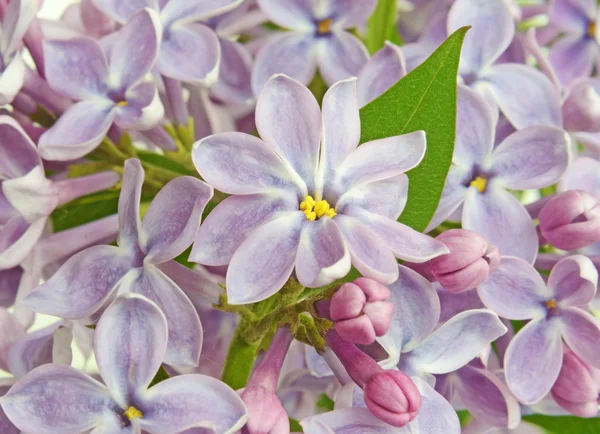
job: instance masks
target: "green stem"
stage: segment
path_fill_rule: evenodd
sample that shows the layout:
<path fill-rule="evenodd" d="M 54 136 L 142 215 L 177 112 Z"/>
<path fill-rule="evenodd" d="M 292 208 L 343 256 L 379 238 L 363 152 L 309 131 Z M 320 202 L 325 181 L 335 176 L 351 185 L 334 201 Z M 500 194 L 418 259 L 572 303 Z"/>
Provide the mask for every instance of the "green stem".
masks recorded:
<path fill-rule="evenodd" d="M 221 380 L 227 384 L 235 390 L 245 387 L 250 375 L 260 345 L 260 341 L 252 344 L 247 343 L 241 336 L 240 330 L 243 326 L 241 323 L 236 330 L 230 344 L 223 370 Z"/>

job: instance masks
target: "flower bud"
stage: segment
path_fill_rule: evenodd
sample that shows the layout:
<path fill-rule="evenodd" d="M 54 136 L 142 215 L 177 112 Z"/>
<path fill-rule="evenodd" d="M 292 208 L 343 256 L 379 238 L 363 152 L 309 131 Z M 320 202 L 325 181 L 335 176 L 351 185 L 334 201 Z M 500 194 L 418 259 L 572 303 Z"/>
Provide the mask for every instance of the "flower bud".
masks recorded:
<path fill-rule="evenodd" d="M 390 371 L 381 372 L 375 375 L 369 380 L 364 389 L 364 399 L 365 403 L 369 409 L 376 417 L 389 424 L 396 427 L 401 427 L 406 425 L 416 417 L 421 404 L 421 396 L 419 390 L 411 379 L 407 375 L 400 371 Z"/>
<path fill-rule="evenodd" d="M 366 278 L 358 278 L 353 283 L 344 283 L 331 299 L 330 310 L 331 319 L 335 322 L 335 329 L 341 337 L 350 342 L 367 345 L 375 341 L 376 336 L 383 336 L 388 330 L 392 319 L 393 305 L 388 299 L 390 295 L 389 289 L 374 280 Z"/>
<path fill-rule="evenodd" d="M 551 391 L 553 397 L 558 404 L 563 408 L 574 415 L 581 417 L 593 417 L 597 415 L 598 409 L 600 402 L 599 396 L 600 390 L 600 370 L 592 367 L 579 358 L 573 351 L 568 351 L 564 353 L 563 364 L 558 378 Z"/>
<path fill-rule="evenodd" d="M 482 236 L 472 231 L 461 229 L 453 229 L 442 233 L 437 238 L 448 247 L 451 253 L 435 258 L 429 262 L 430 268 L 437 281 L 449 292 L 460 292 L 474 288 L 483 282 L 488 277 L 489 273 L 494 271 L 500 263 L 500 256 L 497 247 L 489 242 Z"/>
<path fill-rule="evenodd" d="M 266 388 L 261 386 L 250 386 L 242 390 L 241 397 L 248 409 L 248 420 L 246 424 L 242 429 L 241 434 L 290 434 L 290 429 L 288 416 L 279 399 L 275 394 Z"/>
<path fill-rule="evenodd" d="M 583 191 L 569 190 L 554 197 L 544 206 L 539 215 L 539 224 L 542 234 L 552 245 L 563 250 L 573 250 L 583 248 L 600 240 L 600 205 L 596 197 Z"/>
<path fill-rule="evenodd" d="M 562 108 L 565 130 L 572 132 L 596 132 L 600 131 L 600 81 L 596 78 L 583 78 L 574 82 L 563 104 Z"/>

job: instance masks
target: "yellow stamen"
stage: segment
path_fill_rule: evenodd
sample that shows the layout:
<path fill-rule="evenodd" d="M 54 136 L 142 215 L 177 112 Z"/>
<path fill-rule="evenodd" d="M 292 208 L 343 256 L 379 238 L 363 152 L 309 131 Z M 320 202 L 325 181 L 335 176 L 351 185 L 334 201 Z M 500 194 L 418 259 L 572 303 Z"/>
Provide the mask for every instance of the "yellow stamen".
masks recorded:
<path fill-rule="evenodd" d="M 332 21 L 331 17 L 326 19 L 322 20 L 317 23 L 317 33 L 323 35 L 321 34 L 326 34 L 330 33 L 331 29 Z"/>
<path fill-rule="evenodd" d="M 141 418 L 143 417 L 143 413 L 139 410 L 136 408 L 132 406 L 131 406 L 122 414 L 125 416 L 130 420 L 132 420 L 135 418 Z"/>
<path fill-rule="evenodd" d="M 128 102 L 124 100 L 117 102 L 117 104 L 116 105 L 120 107 L 124 107 L 128 105 Z"/>
<path fill-rule="evenodd" d="M 553 309 L 557 307 L 557 303 L 556 299 L 552 299 L 544 303 L 548 309 Z"/>
<path fill-rule="evenodd" d="M 330 207 L 330 206 L 326 200 L 315 201 L 312 196 L 309 195 L 305 197 L 304 201 L 300 203 L 299 209 L 304 212 L 304 213 L 308 221 L 313 221 L 324 216 L 325 215 L 332 219 L 337 214 L 334 209 Z"/>
<path fill-rule="evenodd" d="M 587 30 L 587 36 L 591 37 L 595 37 L 596 35 L 596 23 L 592 21 L 588 23 Z"/>
<path fill-rule="evenodd" d="M 471 185 L 469 186 L 474 186 L 478 191 L 482 193 L 485 191 L 487 183 L 487 179 L 479 176 L 469 184 Z"/>

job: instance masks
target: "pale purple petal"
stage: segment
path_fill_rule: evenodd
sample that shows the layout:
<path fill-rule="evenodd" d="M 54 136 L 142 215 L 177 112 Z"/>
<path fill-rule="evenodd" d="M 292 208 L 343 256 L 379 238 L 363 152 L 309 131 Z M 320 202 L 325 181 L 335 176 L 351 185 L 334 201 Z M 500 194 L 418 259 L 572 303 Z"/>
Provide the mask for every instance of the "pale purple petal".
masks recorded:
<path fill-rule="evenodd" d="M 191 427 L 203 427 L 212 428 L 218 433 L 226 433 L 235 432 L 243 426 L 247 419 L 246 408 L 240 397 L 228 386 L 224 383 L 211 377 L 195 374 L 189 374 L 171 378 L 157 384 L 139 398 L 145 411 L 140 423 L 144 430 L 152 434 L 174 434 Z"/>
<path fill-rule="evenodd" d="M 213 190 L 209 185 L 195 178 L 188 176 L 182 176 L 175 179 L 166 184 L 163 188 L 155 197 L 146 211 L 142 225 L 143 238 L 141 247 L 147 256 L 147 262 L 158 264 L 174 258 L 179 255 L 191 245 L 198 230 L 203 210 L 213 195 Z"/>
<path fill-rule="evenodd" d="M 368 53 L 362 42 L 356 37 L 345 31 L 337 31 L 325 38 L 319 40 L 317 60 L 320 74 L 328 85 L 332 86 L 335 82 L 357 76 L 368 60 Z"/>
<path fill-rule="evenodd" d="M 97 147 L 105 136 L 113 121 L 115 114 L 115 105 L 111 100 L 98 98 L 79 102 L 68 109 L 49 130 L 40 137 L 39 144 L 40 155 L 45 159 L 55 161 L 64 161 L 80 158 Z"/>
<path fill-rule="evenodd" d="M 176 22 L 176 25 L 184 23 L 203 21 L 214 16 L 223 14 L 233 9 L 241 4 L 242 0 L 170 0 L 165 5 L 161 12 L 161 21 L 165 27 L 170 26 Z"/>
<path fill-rule="evenodd" d="M 139 234 L 141 226 L 140 211 L 140 204 L 142 187 L 144 179 L 144 171 L 138 159 L 127 159 L 124 164 L 122 184 L 118 205 L 119 225 L 119 237 L 117 242 L 120 247 L 136 252 L 138 251 Z"/>
<path fill-rule="evenodd" d="M 422 403 L 417 416 L 409 425 L 410 433 L 429 434 L 460 434 L 461 430 L 459 420 L 457 415 L 451 404 L 441 395 L 422 379 L 418 377 L 411 377 L 421 394 Z M 398 433 L 398 429 L 393 432 Z"/>
<path fill-rule="evenodd" d="M 259 96 L 264 86 L 273 74 L 284 74 L 297 80 L 304 85 L 308 85 L 314 76 L 317 68 L 317 47 L 313 34 L 286 32 L 274 36 L 263 46 L 256 57 L 251 78 L 253 93 Z"/>
<path fill-rule="evenodd" d="M 112 246 L 93 246 L 69 258 L 53 276 L 23 300 L 26 306 L 35 311 L 64 318 L 74 319 L 83 318 L 97 311 L 109 297 L 120 281 L 131 268 L 131 259 L 128 253 L 119 248 Z"/>
<path fill-rule="evenodd" d="M 44 41 L 45 74 L 49 85 L 56 91 L 74 99 L 81 100 L 105 95 L 108 90 L 107 80 L 109 72 L 107 60 L 101 47 L 94 39 L 81 37 L 68 40 L 62 40 Z"/>
<path fill-rule="evenodd" d="M 0 74 L 0 104 L 3 105 L 10 104 L 21 89 L 23 85 L 26 72 L 26 67 L 23 59 L 20 54 L 16 54 L 10 62 Z"/>
<path fill-rule="evenodd" d="M 294 189 L 299 190 L 300 195 L 306 195 L 306 187 L 303 182 L 291 168 L 278 156 L 276 152 L 259 139 L 248 134 L 237 132 L 215 134 L 195 143 L 192 153 L 193 162 L 200 175 L 212 186 L 216 189 L 229 194 L 237 194 L 241 195 L 261 193 L 271 189 L 289 189 L 291 193 L 295 195 Z"/>
<path fill-rule="evenodd" d="M 167 276 L 153 265 L 146 265 L 140 274 L 127 276 L 119 289 L 120 293 L 132 292 L 146 297 L 155 303 L 159 307 L 166 318 L 168 326 L 168 340 L 166 354 L 164 354 L 164 362 L 176 366 L 197 366 L 201 351 L 203 336 L 201 324 L 198 314 L 190 300 L 181 289 Z"/>
<path fill-rule="evenodd" d="M 336 190 L 342 192 L 347 190 L 352 186 L 381 180 L 392 177 L 405 172 L 417 166 L 425 155 L 426 142 L 424 130 L 411 133 L 372 141 L 364 144 L 357 148 L 345 159 L 336 172 L 334 182 Z"/>
<path fill-rule="evenodd" d="M 553 319 L 538 319 L 530 322 L 518 332 L 509 345 L 504 360 L 504 366 L 507 383 L 510 389 L 523 404 L 532 404 L 538 402 L 548 393 L 558 377 L 562 364 L 563 346 L 559 328 L 561 323 Z"/>
<path fill-rule="evenodd" d="M 25 175 L 29 173 L 36 167 L 41 165 L 41 159 L 39 156 L 35 145 L 27 135 L 20 125 L 12 118 L 8 116 L 0 116 L 0 178 L 5 179 L 17 178 Z"/>
<path fill-rule="evenodd" d="M 443 374 L 452 372 L 464 366 L 481 352 L 492 342 L 508 331 L 495 313 L 485 309 L 477 309 L 463 312 L 453 317 L 436 330 L 422 343 L 409 353 L 410 363 L 422 372 L 437 374 Z"/>
<path fill-rule="evenodd" d="M 323 286 L 347 275 L 351 267 L 350 255 L 344 244 L 344 239 L 335 221 L 327 217 L 323 217 L 317 221 L 306 221 L 301 232 L 295 268 L 298 281 L 306 287 L 314 288 Z"/>
<path fill-rule="evenodd" d="M 595 8 L 593 4 L 593 0 L 554 0 L 549 12 L 551 17 L 552 23 L 556 25 L 559 29 L 564 30 L 570 33 L 582 36 L 586 29 L 589 20 L 594 18 Z"/>
<path fill-rule="evenodd" d="M 5 197 L 20 214 L 26 220 L 32 223 L 39 219 L 47 217 L 59 205 L 59 190 L 56 185 L 47 179 L 42 166 L 36 166 L 27 175 L 18 178 L 3 180 L 1 187 Z"/>
<path fill-rule="evenodd" d="M 516 64 L 500 64 L 489 68 L 481 78 L 487 83 L 500 109 L 513 125 L 518 129 L 540 125 L 560 127 L 562 123 L 559 94 L 549 79 L 541 72 L 528 65 Z"/>
<path fill-rule="evenodd" d="M 600 368 L 600 320 L 591 314 L 579 308 L 566 308 L 560 312 L 561 322 L 561 330 L 563 338 L 567 344 L 582 360 L 596 368 Z"/>
<path fill-rule="evenodd" d="M 258 194 L 228 197 L 220 203 L 206 218 L 200 227 L 189 259 L 194 262 L 209 265 L 227 265 L 236 250 L 253 230 L 267 221 L 276 217 L 278 213 L 297 210 L 298 204 L 297 199 L 288 195 L 283 195 L 274 190 L 262 194 Z"/>
<path fill-rule="evenodd" d="M 165 29 L 156 65 L 161 74 L 173 79 L 191 82 L 198 84 L 209 85 L 214 83 L 218 77 L 218 69 L 220 57 L 220 48 L 219 41 L 213 30 L 199 23 L 192 23 Z"/>
<path fill-rule="evenodd" d="M 9 391 L 2 399 L 2 408 L 10 420 L 22 431 L 39 434 L 76 434 L 87 431 L 102 423 L 103 419 L 119 417 L 111 409 L 114 405 L 106 387 L 97 381 L 69 366 L 48 364 L 37 368 L 29 373 L 16 384 Z"/>
<path fill-rule="evenodd" d="M 466 167 L 455 164 L 452 164 L 449 171 L 438 207 L 426 230 L 427 233 L 432 230 L 455 213 L 461 209 L 459 207 L 463 204 L 469 189 L 468 186 L 472 179 L 472 172 L 470 167 Z M 459 214 L 457 219 L 461 220 L 461 214 Z"/>
<path fill-rule="evenodd" d="M 118 0 L 92 0 L 92 3 L 99 9 L 120 23 L 125 23 L 130 17 L 141 9 L 148 8 L 158 10 L 158 5 L 157 0 L 130 0 L 126 1 Z"/>
<path fill-rule="evenodd" d="M 558 181 L 565 172 L 570 162 L 570 141 L 568 135 L 561 129 L 550 127 L 539 126 L 524 129 L 513 133 L 495 148 L 489 160 L 489 169 L 494 175 L 506 188 L 516 190 L 536 189 L 545 187 Z"/>
<path fill-rule="evenodd" d="M 119 31 L 117 41 L 113 46 L 111 52 L 109 72 L 114 82 L 110 82 L 115 92 L 123 92 L 141 80 L 152 68 L 158 55 L 161 37 L 161 28 L 158 13 L 150 9 L 144 9 L 134 14 Z"/>
<path fill-rule="evenodd" d="M 306 183 L 309 191 L 314 189 L 314 178 L 319 158 L 319 147 L 321 136 L 321 113 L 316 99 L 308 89 L 298 82 L 284 75 L 276 75 L 266 83 L 258 99 L 256 109 L 256 126 L 259 134 L 265 144 L 271 148 L 293 167 L 296 172 Z"/>
<path fill-rule="evenodd" d="M 600 161 L 589 157 L 577 157 L 572 163 L 562 179 L 560 181 L 558 185 L 558 191 L 575 190 L 582 190 L 590 194 L 600 197 Z"/>
<path fill-rule="evenodd" d="M 219 38 L 221 53 L 221 60 L 219 78 L 211 90 L 213 96 L 225 102 L 234 103 L 247 104 L 253 100 L 253 94 L 251 84 L 252 57 L 244 46 L 238 42 L 223 38 Z"/>
<path fill-rule="evenodd" d="M 0 231 L 0 269 L 6 269 L 14 267 L 20 264 L 27 256 L 38 241 L 43 232 L 47 222 L 47 218 L 41 218 L 30 224 L 21 216 L 17 214 L 13 217 L 4 225 Z"/>
<path fill-rule="evenodd" d="M 380 96 L 402 78 L 406 73 L 406 66 L 404 56 L 400 48 L 386 40 L 384 47 L 377 52 L 372 56 L 358 75 L 358 80 L 357 85 L 359 106 L 363 106 Z"/>
<path fill-rule="evenodd" d="M 553 44 L 549 52 L 549 58 L 556 74 L 562 84 L 567 85 L 577 78 L 589 76 L 593 67 L 593 56 L 598 47 L 593 47 L 596 42 L 581 35 L 567 35 Z"/>
<path fill-rule="evenodd" d="M 338 214 L 335 218 L 335 222 L 339 227 L 346 241 L 346 244 L 351 256 L 352 263 L 363 276 L 373 279 L 383 284 L 389 284 L 395 281 L 398 276 L 398 270 L 396 261 L 392 252 L 386 241 L 381 238 L 358 219 L 344 215 Z"/>
<path fill-rule="evenodd" d="M 125 294 L 118 297 L 102 315 L 98 323 L 94 336 L 94 350 L 99 371 L 112 396 L 121 407 L 126 408 L 136 394 L 144 392 L 154 377 L 160 366 L 166 349 L 167 341 L 167 325 L 165 317 L 155 304 L 143 297 L 133 294 Z"/>
<path fill-rule="evenodd" d="M 283 214 L 279 217 L 264 224 L 252 232 L 246 240 L 242 243 L 233 256 L 227 272 L 226 283 L 229 304 L 245 304 L 260 301 L 279 291 L 289 277 L 294 267 L 302 225 L 306 218 L 302 211 Z"/>
<path fill-rule="evenodd" d="M 0 308 L 0 331 L 2 334 L 2 339 L 0 339 L 0 369 L 8 372 L 8 353 L 15 342 L 24 336 L 27 331 L 16 315 L 11 313 L 6 308 Z"/>
<path fill-rule="evenodd" d="M 304 432 L 310 434 L 334 434 L 338 433 L 349 434 L 364 434 L 368 433 L 391 434 L 400 432 L 398 429 L 391 426 L 382 421 L 375 416 L 365 407 L 351 407 L 347 408 L 342 408 L 302 419 L 300 422 Z"/>
<path fill-rule="evenodd" d="M 499 248 L 501 255 L 506 256 L 518 256 L 533 264 L 538 251 L 538 236 L 532 220 L 525 208 L 514 196 L 498 186 L 494 185 L 492 180 L 483 194 L 473 187 L 468 188 L 462 216 L 463 228 L 471 230 L 484 236 Z"/>
<path fill-rule="evenodd" d="M 315 3 L 313 0 L 294 0 L 283 2 L 276 0 L 258 0 L 257 2 L 263 12 L 267 15 L 270 20 L 279 25 L 291 29 L 307 31 L 315 27 L 314 21 Z"/>
<path fill-rule="evenodd" d="M 155 84 L 150 82 L 142 82 L 128 89 L 125 93 L 124 100 L 128 104 L 125 106 L 118 106 L 116 109 L 115 123 L 120 127 L 125 129 L 140 130 L 146 130 L 155 126 L 163 119 L 165 111 Z"/>
<path fill-rule="evenodd" d="M 475 74 L 487 66 L 491 65 L 506 49 L 512 41 L 515 34 L 515 22 L 508 5 L 503 2 L 480 0 L 457 0 L 450 9 L 448 16 L 448 35 L 464 26 L 472 26 L 465 37 L 461 54 L 460 69 L 461 76 Z"/>
<path fill-rule="evenodd" d="M 561 307 L 572 306 L 583 306 L 589 303 L 595 296 L 598 283 L 598 272 L 593 263 L 588 257 L 581 255 L 574 255 L 565 258 L 560 261 L 553 267 L 548 280 L 548 287 L 552 290 L 557 301 Z"/>
<path fill-rule="evenodd" d="M 41 4 L 33 0 L 11 0 L 5 8 L 2 23 L 2 33 L 0 36 L 0 50 L 6 56 L 8 56 L 16 51 L 18 47 L 40 8 Z"/>
<path fill-rule="evenodd" d="M 12 268 L 0 270 L 0 307 L 9 307 L 13 305 L 16 297 L 20 282 L 24 272 L 23 268 L 17 266 Z"/>
<path fill-rule="evenodd" d="M 368 18 L 373 12 L 377 4 L 377 0 L 328 0 L 323 2 L 323 16 L 331 17 L 334 21 L 333 26 L 346 29 L 356 27 L 362 27 L 366 22 Z"/>
<path fill-rule="evenodd" d="M 532 266 L 522 259 L 514 257 L 503 257 L 501 262 L 497 269 L 489 275 L 487 279 L 478 288 L 478 293 L 483 303 L 502 317 L 515 320 L 538 318 L 546 315 L 546 309 L 543 303 L 552 299 L 552 294 L 539 274 Z"/>

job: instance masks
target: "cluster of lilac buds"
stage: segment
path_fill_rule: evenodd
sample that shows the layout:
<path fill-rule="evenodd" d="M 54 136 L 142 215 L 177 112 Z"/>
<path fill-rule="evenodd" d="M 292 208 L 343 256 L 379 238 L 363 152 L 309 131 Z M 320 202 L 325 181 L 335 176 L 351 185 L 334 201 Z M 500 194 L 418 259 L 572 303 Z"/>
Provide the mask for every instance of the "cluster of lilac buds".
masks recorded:
<path fill-rule="evenodd" d="M 0 0 L 0 434 L 506 434 L 597 433 L 600 403 L 600 5 L 587 0 Z"/>

